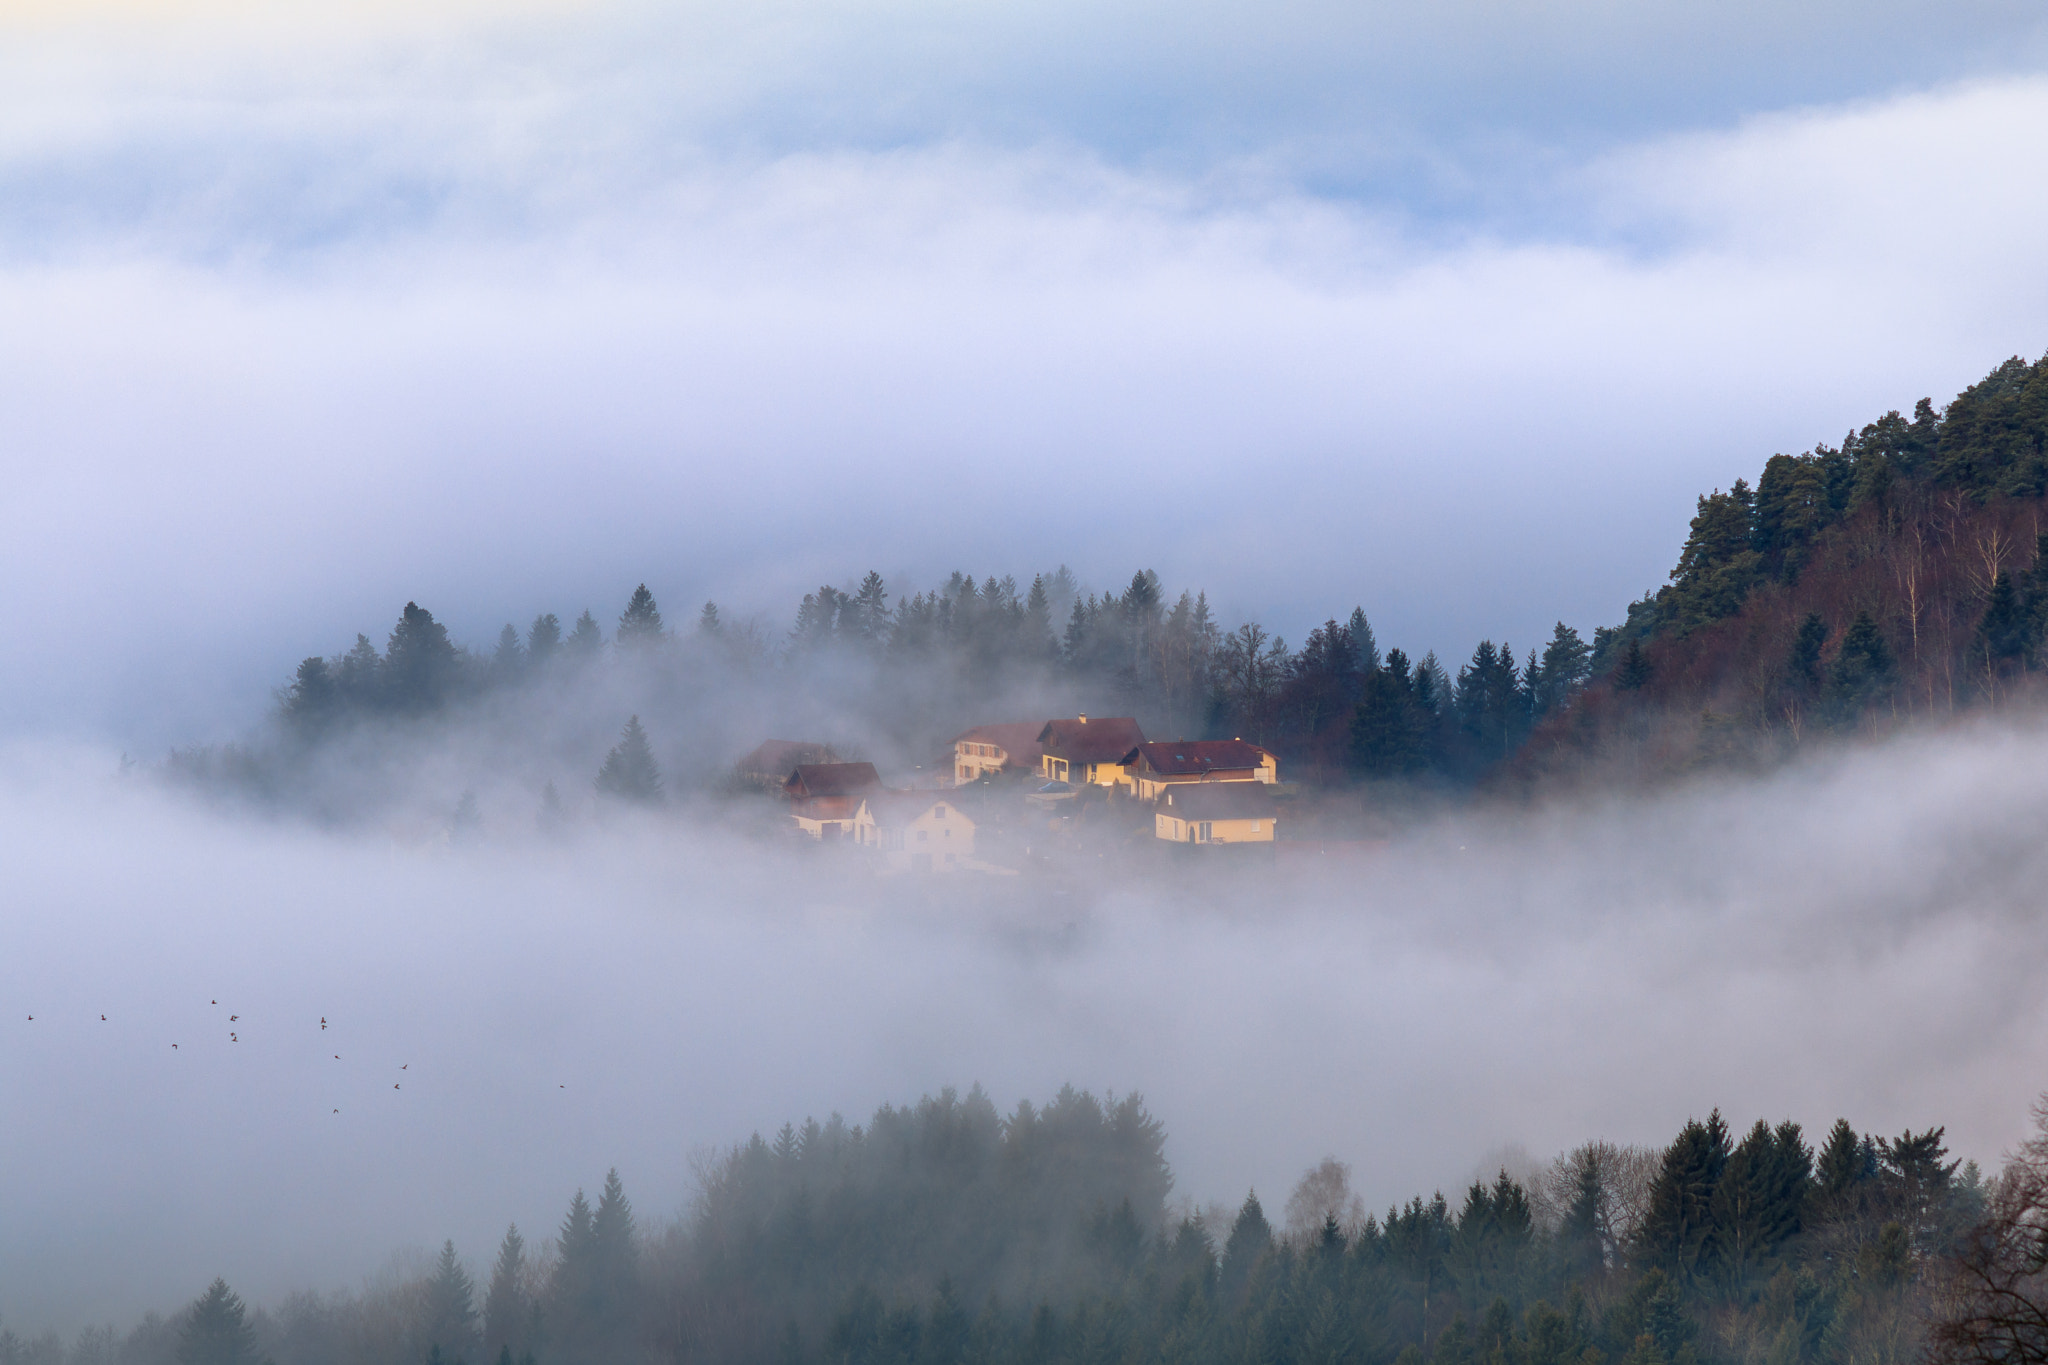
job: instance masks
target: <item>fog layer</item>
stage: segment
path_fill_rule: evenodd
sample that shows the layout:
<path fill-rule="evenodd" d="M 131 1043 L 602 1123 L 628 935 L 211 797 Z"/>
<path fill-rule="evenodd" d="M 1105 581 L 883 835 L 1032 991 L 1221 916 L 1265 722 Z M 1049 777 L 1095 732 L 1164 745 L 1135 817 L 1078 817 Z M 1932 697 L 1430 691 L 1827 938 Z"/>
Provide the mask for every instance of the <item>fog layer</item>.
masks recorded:
<path fill-rule="evenodd" d="M 858 1120 L 879 1102 L 980 1080 L 1002 1107 L 1073 1084 L 1144 1094 L 1165 1123 L 1180 1196 L 1235 1201 L 1252 1184 L 1278 1198 L 1325 1153 L 1349 1160 L 1371 1205 L 1463 1181 L 1506 1144 L 1541 1155 L 1593 1136 L 1656 1144 L 1706 1109 L 1887 1132 L 1947 1122 L 1956 1153 L 1991 1160 L 2016 1139 L 2048 1063 L 2040 817 L 2048 807 L 2048 737 L 1985 727 L 1838 757 L 1755 784 L 1705 785 L 1645 802 L 1435 823 L 1358 866 L 1205 879 L 1106 880 L 1057 894 L 1028 880 L 870 883 L 827 856 L 792 858 L 695 834 L 687 816 L 595 827 L 565 846 L 539 846 L 511 819 L 456 849 L 223 820 L 170 801 L 94 753 L 12 750 L 0 790 L 0 850 L 11 911 L 0 924 L 0 1195 L 10 1231 L 0 1251 L 0 1312 L 19 1330 L 176 1307 L 218 1272 L 259 1302 L 296 1287 L 353 1284 L 395 1248 L 448 1238 L 479 1264 L 509 1220 L 538 1233 L 556 1223 L 569 1193 L 618 1166 L 644 1215 L 658 1219 L 690 1199 L 692 1150 L 837 1109 Z"/>

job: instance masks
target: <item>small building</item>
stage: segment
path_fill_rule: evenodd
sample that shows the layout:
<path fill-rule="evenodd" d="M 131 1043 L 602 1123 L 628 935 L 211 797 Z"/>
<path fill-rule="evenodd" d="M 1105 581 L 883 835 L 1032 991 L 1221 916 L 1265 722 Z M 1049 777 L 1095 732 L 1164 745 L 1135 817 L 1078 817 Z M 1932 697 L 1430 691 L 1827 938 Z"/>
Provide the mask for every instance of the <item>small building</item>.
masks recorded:
<path fill-rule="evenodd" d="M 1126 717 L 1090 719 L 1084 714 L 1076 718 L 1047 721 L 1037 738 L 1042 751 L 1039 772 L 1048 780 L 1066 781 L 1076 785 L 1128 786 L 1128 776 L 1121 760 L 1133 749 L 1145 743 L 1145 737 L 1134 718 Z"/>
<path fill-rule="evenodd" d="M 771 792 L 780 790 L 794 768 L 799 765 L 837 764 L 840 756 L 827 744 L 815 741 L 771 740 L 764 742 L 734 764 L 734 775 L 741 781 Z"/>
<path fill-rule="evenodd" d="M 1278 806 L 1270 784 L 1255 782 L 1229 782 L 1169 787 L 1155 809 L 1155 835 L 1159 840 L 1187 844 L 1271 843 L 1276 839 Z"/>
<path fill-rule="evenodd" d="M 1043 722 L 1019 722 L 977 726 L 956 737 L 951 743 L 954 783 L 963 786 L 990 774 L 1039 771 L 1042 752 L 1037 738 L 1043 728 Z"/>
<path fill-rule="evenodd" d="M 814 839 L 829 840 L 851 836 L 862 798 L 882 786 L 872 763 L 797 764 L 783 784 L 783 791 L 790 799 L 790 814 L 797 828 Z"/>
<path fill-rule="evenodd" d="M 976 823 L 942 792 L 877 790 L 860 799 L 852 834 L 857 843 L 873 849 L 887 866 L 908 872 L 961 871 L 974 859 Z"/>
<path fill-rule="evenodd" d="M 1272 753 L 1260 746 L 1236 740 L 1153 742 L 1135 746 L 1121 760 L 1139 799 L 1158 800 L 1171 788 L 1208 783 L 1255 782 L 1271 784 L 1277 782 L 1277 760 Z"/>

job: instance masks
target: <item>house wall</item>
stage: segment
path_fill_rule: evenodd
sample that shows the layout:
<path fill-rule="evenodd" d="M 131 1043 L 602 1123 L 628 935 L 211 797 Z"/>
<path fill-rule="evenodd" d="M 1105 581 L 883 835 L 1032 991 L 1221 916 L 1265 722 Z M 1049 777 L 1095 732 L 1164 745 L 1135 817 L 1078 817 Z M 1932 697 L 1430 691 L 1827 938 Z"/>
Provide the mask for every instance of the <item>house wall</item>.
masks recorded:
<path fill-rule="evenodd" d="M 1166 814 L 1163 810 L 1155 815 L 1155 836 L 1162 840 L 1184 843 L 1246 843 L 1273 842 L 1276 836 L 1277 821 L 1271 818 L 1218 820 L 1203 822 L 1191 822 Z"/>
<path fill-rule="evenodd" d="M 962 741 L 955 744 L 954 776 L 957 786 L 978 780 L 986 773 L 1000 771 L 1008 761 L 1008 753 L 999 746 L 980 741 Z"/>

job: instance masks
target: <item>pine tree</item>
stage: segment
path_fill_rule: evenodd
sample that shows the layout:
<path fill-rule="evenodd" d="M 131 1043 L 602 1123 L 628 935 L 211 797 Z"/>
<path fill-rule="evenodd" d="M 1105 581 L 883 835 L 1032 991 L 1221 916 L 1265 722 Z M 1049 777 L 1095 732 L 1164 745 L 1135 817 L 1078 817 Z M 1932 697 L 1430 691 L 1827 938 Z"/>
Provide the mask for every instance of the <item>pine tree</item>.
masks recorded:
<path fill-rule="evenodd" d="M 476 1313 L 473 1306 L 474 1288 L 471 1279 L 460 1263 L 450 1240 L 445 1242 L 436 1270 L 425 1286 L 421 1310 L 420 1333 L 427 1347 L 439 1349 L 442 1360 L 455 1364 L 467 1360 L 476 1347 Z"/>
<path fill-rule="evenodd" d="M 1839 715 L 1847 719 L 1888 693 L 1895 673 L 1893 655 L 1868 611 L 1859 613 L 1845 634 L 1837 655 L 1831 685 L 1832 697 Z"/>
<path fill-rule="evenodd" d="M 701 609 L 698 620 L 697 629 L 701 636 L 714 637 L 721 633 L 722 627 L 719 610 L 714 602 L 707 600 Z"/>
<path fill-rule="evenodd" d="M 600 795 L 644 805 L 660 805 L 665 800 L 660 773 L 644 730 L 634 714 L 623 729 L 620 742 L 610 750 L 595 780 L 596 789 Z"/>
<path fill-rule="evenodd" d="M 494 1265 L 483 1308 L 483 1345 L 486 1358 L 495 1353 L 508 1359 L 513 1349 L 528 1346 L 527 1332 L 531 1309 L 525 1290 L 524 1241 L 515 1225 L 509 1226 Z"/>
<path fill-rule="evenodd" d="M 248 1321 L 244 1303 L 221 1278 L 217 1278 L 206 1291 L 186 1309 L 176 1348 L 177 1365 L 253 1365 L 256 1360 L 254 1329 Z"/>
<path fill-rule="evenodd" d="M 1537 714 L 1542 715 L 1564 708 L 1573 694 L 1583 687 L 1589 676 L 1593 651 L 1576 630 L 1560 621 L 1555 625 L 1552 639 L 1544 650 L 1540 665 L 1534 671 L 1533 703 Z"/>
<path fill-rule="evenodd" d="M 1559 1249 L 1567 1275 L 1581 1279 L 1593 1278 L 1605 1272 L 1609 1232 L 1606 1221 L 1606 1190 L 1599 1160 L 1594 1150 L 1588 1149 L 1579 1153 L 1576 1191 L 1561 1221 L 1557 1236 Z"/>
<path fill-rule="evenodd" d="M 586 609 L 577 619 L 569 635 L 563 642 L 563 653 L 569 660 L 585 664 L 592 662 L 602 653 L 604 641 L 602 632 L 590 611 Z"/>
<path fill-rule="evenodd" d="M 1350 735 L 1352 768 L 1358 775 L 1371 779 L 1389 779 L 1412 775 L 1424 767 L 1423 718 L 1412 691 L 1407 658 L 1400 649 L 1389 651 L 1384 665 L 1365 678 L 1364 693 L 1353 715 Z"/>
<path fill-rule="evenodd" d="M 1234 1222 L 1225 1246 L 1220 1269 L 1219 1287 L 1226 1303 L 1236 1304 L 1258 1262 L 1273 1249 L 1272 1230 L 1254 1190 L 1249 1193 Z"/>
<path fill-rule="evenodd" d="M 658 642 L 663 637 L 663 622 L 654 598 L 644 583 L 637 586 L 621 615 L 615 639 L 621 648 L 638 648 Z"/>
<path fill-rule="evenodd" d="M 1382 659 L 1374 634 L 1362 607 L 1355 606 L 1346 625 L 1353 651 L 1353 669 L 1361 677 L 1368 676 L 1380 668 Z"/>
<path fill-rule="evenodd" d="M 1817 688 L 1821 680 L 1820 664 L 1822 652 L 1830 631 L 1824 619 L 1816 612 L 1809 612 L 1803 619 L 1796 633 L 1787 661 L 1786 671 L 1795 687 L 1809 690 Z"/>
<path fill-rule="evenodd" d="M 638 1283 L 637 1247 L 633 1216 L 616 1168 L 608 1172 L 591 1225 L 593 1281 L 601 1293 L 605 1315 L 622 1319 L 630 1316 L 628 1310 L 637 1295 Z"/>
<path fill-rule="evenodd" d="M 1705 1124 L 1691 1120 L 1666 1152 L 1651 1187 L 1638 1238 L 1637 1255 L 1646 1266 L 1660 1267 L 1683 1276 L 1706 1271 L 1716 1254 L 1714 1208 L 1716 1193 L 1729 1157 L 1728 1134 L 1717 1109 Z"/>
<path fill-rule="evenodd" d="M 518 632 L 512 624 L 508 623 L 503 626 L 491 661 L 490 676 L 493 684 L 502 687 L 516 683 L 525 674 L 526 656 Z"/>
<path fill-rule="evenodd" d="M 1989 668 L 2026 656 L 2029 646 L 2027 616 L 2011 574 L 2001 569 L 1995 576 L 1986 607 L 1977 627 L 1974 649 L 1980 662 Z"/>
<path fill-rule="evenodd" d="M 302 661 L 285 698 L 282 713 L 287 726 L 301 739 L 310 740 L 322 735 L 338 716 L 342 703 L 342 694 L 324 659 L 314 655 Z"/>
<path fill-rule="evenodd" d="M 546 613 L 536 617 L 528 632 L 526 644 L 526 660 L 529 670 L 536 673 L 543 671 L 556 657 L 562 646 L 562 634 L 559 620 L 553 613 Z"/>
<path fill-rule="evenodd" d="M 1631 637 L 1627 643 L 1621 660 L 1615 670 L 1613 687 L 1616 692 L 1639 691 L 1649 680 L 1653 672 L 1653 667 L 1643 651 L 1640 637 Z"/>
<path fill-rule="evenodd" d="M 336 674 L 336 686 L 345 705 L 358 710 L 374 710 L 381 706 L 383 697 L 384 660 L 367 636 L 359 633 L 355 645 L 342 659 Z"/>
<path fill-rule="evenodd" d="M 388 641 L 383 665 L 385 701 L 395 710 L 416 712 L 431 710 L 446 701 L 457 683 L 458 655 L 444 627 L 430 613 L 413 602 L 408 602 Z"/>

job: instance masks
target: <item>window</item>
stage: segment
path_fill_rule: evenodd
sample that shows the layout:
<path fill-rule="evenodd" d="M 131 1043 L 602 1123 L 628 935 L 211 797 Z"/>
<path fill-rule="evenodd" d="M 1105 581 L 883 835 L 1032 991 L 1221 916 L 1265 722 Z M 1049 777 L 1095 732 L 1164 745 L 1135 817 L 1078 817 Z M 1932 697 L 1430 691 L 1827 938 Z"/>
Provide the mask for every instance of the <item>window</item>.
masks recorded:
<path fill-rule="evenodd" d="M 1253 820 L 1251 823 L 1251 833 L 1256 834 L 1261 833 L 1262 822 L 1259 820 Z"/>
<path fill-rule="evenodd" d="M 917 842 L 925 842 L 928 838 L 928 832 L 920 829 L 917 833 Z"/>
<path fill-rule="evenodd" d="M 1212 827 L 1211 822 L 1201 822 L 1198 827 L 1198 842 L 1207 842 L 1211 840 L 1212 834 Z"/>

